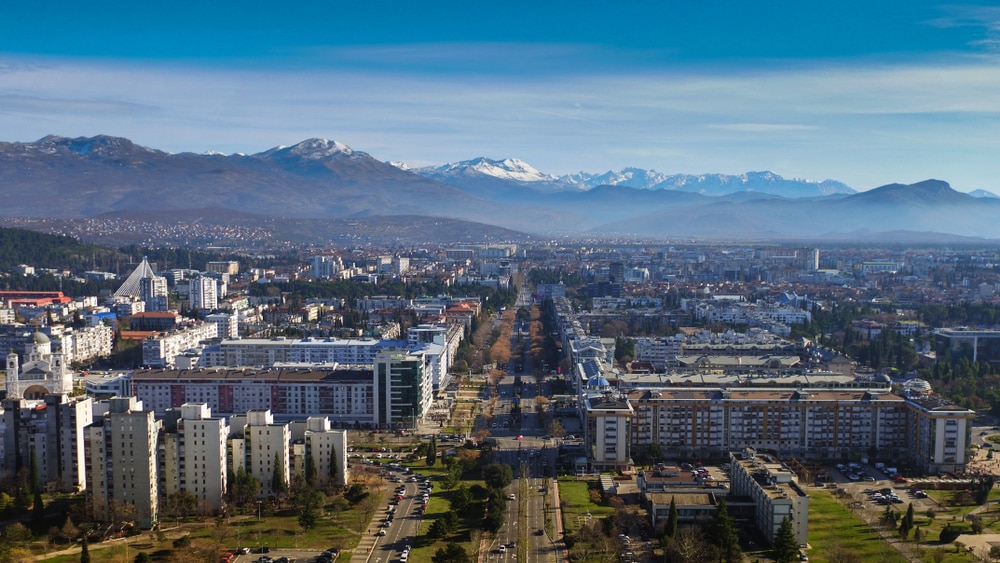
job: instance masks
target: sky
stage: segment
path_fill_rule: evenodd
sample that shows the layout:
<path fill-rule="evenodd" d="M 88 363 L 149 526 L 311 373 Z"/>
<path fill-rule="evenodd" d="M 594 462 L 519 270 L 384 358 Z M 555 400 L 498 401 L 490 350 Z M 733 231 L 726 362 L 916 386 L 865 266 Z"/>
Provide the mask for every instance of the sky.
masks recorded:
<path fill-rule="evenodd" d="M 768 1 L 592 0 L 475 1 L 301 0 L 293 5 L 271 1 L 51 1 L 5 3 L 0 18 L 0 141 L 29 142 L 50 134 L 72 137 L 108 134 L 168 152 L 254 153 L 316 137 L 337 140 L 383 161 L 401 161 L 415 167 L 479 158 L 519 158 L 544 173 L 601 172 L 633 166 L 668 173 L 736 173 L 770 170 L 788 178 L 839 180 L 858 190 L 937 178 L 962 191 L 984 189 L 1000 193 L 1000 7 L 987 2 L 944 2 L 917 0 Z"/>

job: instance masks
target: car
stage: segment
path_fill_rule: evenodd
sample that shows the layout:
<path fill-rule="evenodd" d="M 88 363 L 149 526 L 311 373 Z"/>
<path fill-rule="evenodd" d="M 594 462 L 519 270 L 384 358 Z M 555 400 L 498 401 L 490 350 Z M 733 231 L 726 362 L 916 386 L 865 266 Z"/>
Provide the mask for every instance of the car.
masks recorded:
<path fill-rule="evenodd" d="M 498 549 L 499 552 L 501 553 L 505 553 L 506 551 L 506 546 L 502 544 L 501 544 Z"/>
<path fill-rule="evenodd" d="M 858 481 L 860 478 L 861 477 L 854 473 L 850 473 L 849 475 L 848 473 L 848 479 L 852 481 Z"/>
<path fill-rule="evenodd" d="M 874 482 L 876 481 L 875 477 L 871 476 L 865 476 L 863 480 L 867 482 Z"/>
<path fill-rule="evenodd" d="M 400 556 L 399 561 L 404 563 L 408 561 L 408 552 L 404 551 L 405 552 L 402 552 Z"/>
<path fill-rule="evenodd" d="M 386 530 L 383 528 L 379 530 L 377 534 L 379 536 L 385 536 L 386 534 Z"/>
<path fill-rule="evenodd" d="M 509 493 L 507 496 L 507 500 L 515 500 L 516 498 L 515 494 L 513 493 Z"/>
<path fill-rule="evenodd" d="M 802 561 L 807 561 L 809 560 L 807 555 L 805 553 L 801 553 L 801 551 L 799 555 L 799 560 Z"/>
<path fill-rule="evenodd" d="M 257 563 L 273 563 L 273 559 L 271 557 L 267 556 L 262 556 L 257 559 Z"/>

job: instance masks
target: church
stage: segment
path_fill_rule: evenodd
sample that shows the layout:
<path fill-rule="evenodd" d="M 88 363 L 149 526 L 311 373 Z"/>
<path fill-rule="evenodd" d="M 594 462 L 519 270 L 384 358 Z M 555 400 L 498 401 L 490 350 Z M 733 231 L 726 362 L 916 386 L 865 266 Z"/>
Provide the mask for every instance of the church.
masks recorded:
<path fill-rule="evenodd" d="M 33 336 L 31 343 L 26 345 L 26 361 L 20 366 L 17 354 L 11 352 L 7 358 L 6 384 L 7 398 L 40 399 L 49 394 L 68 395 L 73 392 L 73 373 L 66 364 L 62 353 L 52 354 L 50 339 L 44 333 L 36 332 Z"/>

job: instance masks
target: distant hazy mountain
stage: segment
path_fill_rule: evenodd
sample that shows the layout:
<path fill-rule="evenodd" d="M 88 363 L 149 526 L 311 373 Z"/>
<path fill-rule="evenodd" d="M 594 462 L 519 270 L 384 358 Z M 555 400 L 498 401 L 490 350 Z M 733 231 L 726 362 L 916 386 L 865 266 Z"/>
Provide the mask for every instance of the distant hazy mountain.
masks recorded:
<path fill-rule="evenodd" d="M 513 230 L 533 235 L 574 234 L 603 236 L 609 234 L 654 238 L 689 237 L 845 240 L 878 240 L 879 233 L 903 233 L 911 240 L 939 238 L 939 233 L 973 239 L 1000 238 L 1000 199 L 959 194 L 943 181 L 929 180 L 911 185 L 895 184 L 853 194 L 841 183 L 786 180 L 768 172 L 740 175 L 667 176 L 634 168 L 589 178 L 595 185 L 586 185 L 583 175 L 552 177 L 518 160 L 477 160 L 414 172 L 384 163 L 334 140 L 310 139 L 290 147 L 278 147 L 254 155 L 172 154 L 136 145 L 127 139 L 103 136 L 72 139 L 50 136 L 33 143 L 0 143 L 0 216 L 65 218 L 144 216 L 165 218 L 178 214 L 251 224 L 256 216 L 282 219 L 282 226 L 273 228 L 310 240 L 378 236 L 379 240 L 440 240 L 438 229 L 467 242 L 521 236 Z"/>
<path fill-rule="evenodd" d="M 4 202 L 0 214 L 10 216 L 85 216 L 113 211 L 218 208 L 262 215 L 311 218 L 358 217 L 377 215 L 420 215 L 477 219 L 493 219 L 486 203 L 461 190 L 385 164 L 339 142 L 313 138 L 290 147 L 278 147 L 254 155 L 172 154 L 136 145 L 127 139 L 104 136 L 73 139 L 49 136 L 32 143 L 0 143 L 0 189 Z"/>
<path fill-rule="evenodd" d="M 977 189 L 967 193 L 971 196 L 979 198 L 991 198 L 995 199 L 1000 198 L 997 194 L 986 190 L 981 189 Z"/>
<path fill-rule="evenodd" d="M 472 160 L 411 170 L 421 175 L 454 185 L 475 194 L 503 192 L 508 193 L 525 188 L 543 192 L 574 190 L 580 191 L 602 186 L 621 186 L 635 189 L 680 191 L 716 196 L 745 192 L 754 192 L 792 198 L 857 193 L 845 184 L 831 180 L 819 182 L 797 179 L 786 179 L 771 172 L 750 172 L 740 175 L 709 174 L 697 175 L 682 174 L 668 175 L 652 170 L 628 168 L 598 174 L 583 172 L 559 176 L 542 173 L 521 160 L 515 159 L 493 160 L 482 157 Z"/>

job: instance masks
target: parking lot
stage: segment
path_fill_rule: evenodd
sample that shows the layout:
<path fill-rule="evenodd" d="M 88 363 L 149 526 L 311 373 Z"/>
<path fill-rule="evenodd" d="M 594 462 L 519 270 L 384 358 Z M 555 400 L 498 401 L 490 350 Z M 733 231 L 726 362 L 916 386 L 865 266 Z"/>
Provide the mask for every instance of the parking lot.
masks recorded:
<path fill-rule="evenodd" d="M 905 510 L 908 504 L 913 504 L 915 511 L 921 512 L 939 508 L 937 502 L 923 491 L 921 487 L 922 481 L 914 481 L 897 474 L 894 479 L 883 465 L 878 470 L 875 465 L 854 462 L 835 465 L 829 468 L 829 480 L 825 483 L 816 483 L 825 487 L 837 489 L 838 493 L 850 500 L 852 508 L 869 510 L 879 514 L 884 511 L 886 506 L 895 505 L 897 510 Z"/>

